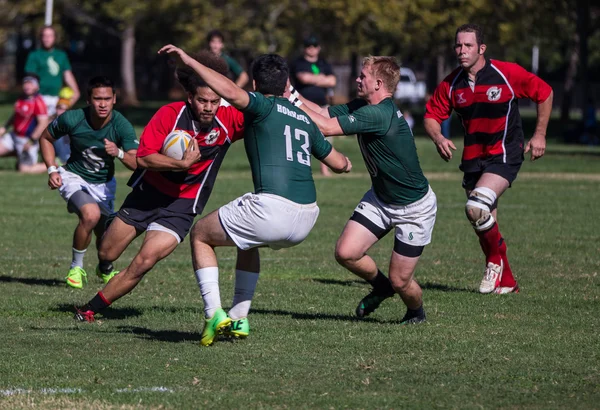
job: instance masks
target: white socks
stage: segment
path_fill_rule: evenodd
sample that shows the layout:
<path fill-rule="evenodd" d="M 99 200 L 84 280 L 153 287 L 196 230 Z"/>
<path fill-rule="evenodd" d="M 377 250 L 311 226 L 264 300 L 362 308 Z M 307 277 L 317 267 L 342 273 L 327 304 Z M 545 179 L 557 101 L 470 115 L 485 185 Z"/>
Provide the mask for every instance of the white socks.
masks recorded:
<path fill-rule="evenodd" d="M 251 303 L 260 273 L 236 270 L 235 288 L 232 307 L 228 314 L 232 320 L 236 320 L 247 317 L 250 309 Z M 205 318 L 212 318 L 216 310 L 221 308 L 221 302 L 218 278 L 218 267 L 209 267 L 196 270 L 195 273 L 200 290 L 204 303 Z"/>
<path fill-rule="evenodd" d="M 212 317 L 217 309 L 221 308 L 221 303 L 219 286 L 218 281 L 218 267 L 209 267 L 196 270 L 195 273 L 200 290 L 204 303 L 205 317 L 208 319 Z"/>
<path fill-rule="evenodd" d="M 83 260 L 87 249 L 82 250 L 78 250 L 74 248 L 72 248 L 72 262 L 70 268 L 79 267 L 83 269 Z"/>
<path fill-rule="evenodd" d="M 232 307 L 228 313 L 229 317 L 233 320 L 237 320 L 248 316 L 248 314 L 259 276 L 259 273 L 251 272 L 240 270 L 236 270 L 235 289 Z"/>

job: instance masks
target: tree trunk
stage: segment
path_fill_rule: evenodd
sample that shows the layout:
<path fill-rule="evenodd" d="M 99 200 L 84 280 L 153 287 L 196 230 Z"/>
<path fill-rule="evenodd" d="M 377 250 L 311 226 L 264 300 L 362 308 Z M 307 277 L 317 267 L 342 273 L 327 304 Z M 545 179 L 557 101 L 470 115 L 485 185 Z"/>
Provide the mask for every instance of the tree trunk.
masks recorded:
<path fill-rule="evenodd" d="M 561 121 L 564 125 L 569 119 L 569 115 L 572 102 L 576 73 L 577 75 L 577 68 L 579 61 L 579 56 L 578 52 L 579 44 L 579 37 L 577 33 L 575 33 L 572 46 L 570 48 L 571 51 L 568 60 L 569 64 L 565 75 L 565 79 L 563 87 L 563 98 L 561 104 Z"/>
<path fill-rule="evenodd" d="M 579 44 L 579 74 L 581 89 L 581 95 L 580 106 L 583 113 L 584 111 L 591 91 L 588 88 L 588 57 L 589 53 L 588 44 L 588 40 L 590 21 L 590 4 L 589 0 L 579 0 L 577 6 L 577 28 L 580 41 Z"/>
<path fill-rule="evenodd" d="M 135 45 L 136 41 L 135 36 L 135 23 L 131 22 L 126 27 L 121 36 L 121 76 L 123 84 L 122 93 L 122 100 L 124 105 L 136 106 L 140 104 L 137 98 L 135 79 Z"/>

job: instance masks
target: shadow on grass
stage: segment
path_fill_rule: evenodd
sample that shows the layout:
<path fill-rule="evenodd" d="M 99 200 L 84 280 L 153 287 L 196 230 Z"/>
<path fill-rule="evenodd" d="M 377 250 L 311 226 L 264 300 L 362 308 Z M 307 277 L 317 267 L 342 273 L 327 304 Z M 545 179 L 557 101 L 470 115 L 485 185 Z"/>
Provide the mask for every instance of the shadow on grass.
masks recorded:
<path fill-rule="evenodd" d="M 422 289 L 427 290 L 434 290 L 446 292 L 454 292 L 479 293 L 477 290 L 469 288 L 462 288 L 456 287 L 430 282 L 418 282 Z M 368 287 L 368 284 L 364 281 L 359 279 L 357 280 L 347 280 L 325 279 L 310 279 L 312 281 L 329 285 L 351 286 Z"/>
<path fill-rule="evenodd" d="M 134 308 L 118 308 L 110 307 L 95 316 L 99 319 L 110 319 L 121 320 L 130 318 L 140 316 L 142 315 L 142 311 Z M 71 304 L 61 304 L 52 309 L 52 311 L 59 312 L 75 313 L 75 306 Z"/>
<path fill-rule="evenodd" d="M 41 286 L 66 286 L 65 281 L 63 280 L 53 279 L 31 278 L 21 278 L 2 275 L 0 278 L 0 283 L 19 283 L 28 285 Z"/>
<path fill-rule="evenodd" d="M 196 332 L 185 332 L 173 330 L 152 330 L 144 327 L 128 326 L 118 326 L 118 332 L 122 333 L 134 334 L 143 339 L 175 343 L 190 342 L 199 342 L 201 339 L 200 331 Z M 223 339 L 219 339 L 220 342 Z"/>
<path fill-rule="evenodd" d="M 418 282 L 420 286 L 423 290 L 435 290 L 445 292 L 460 292 L 480 294 L 477 290 L 472 288 L 463 288 L 455 287 L 437 283 L 429 282 Z"/>
<path fill-rule="evenodd" d="M 276 315 L 277 316 L 289 316 L 294 319 L 307 320 L 329 320 L 338 321 L 361 322 L 365 322 L 387 324 L 394 324 L 399 322 L 396 320 L 381 320 L 374 318 L 359 318 L 353 315 L 317 313 L 300 313 L 281 310 L 261 309 L 251 309 L 250 314 Z"/>
<path fill-rule="evenodd" d="M 315 279 L 311 278 L 310 280 L 316 282 L 329 285 L 351 286 L 361 285 L 366 285 L 366 282 L 363 280 L 347 280 L 327 279 L 323 279 L 319 278 Z"/>

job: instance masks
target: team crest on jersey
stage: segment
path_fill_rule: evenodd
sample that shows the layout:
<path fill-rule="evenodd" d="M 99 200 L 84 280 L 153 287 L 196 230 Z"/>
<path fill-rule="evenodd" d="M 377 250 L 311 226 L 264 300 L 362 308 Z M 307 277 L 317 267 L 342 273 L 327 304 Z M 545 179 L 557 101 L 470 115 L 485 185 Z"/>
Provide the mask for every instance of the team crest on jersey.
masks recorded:
<path fill-rule="evenodd" d="M 467 102 L 467 101 L 464 96 L 464 92 L 460 93 L 456 93 L 457 99 L 456 103 L 459 104 L 463 104 Z"/>
<path fill-rule="evenodd" d="M 500 99 L 502 89 L 494 86 L 494 87 L 489 88 L 486 93 L 487 96 L 489 101 L 496 101 Z"/>
<path fill-rule="evenodd" d="M 356 121 L 355 117 L 351 115 L 349 115 L 348 118 L 350 122 L 351 123 L 352 123 Z"/>
<path fill-rule="evenodd" d="M 205 141 L 207 145 L 211 145 L 215 143 L 217 140 L 220 134 L 220 131 L 217 129 L 212 129 L 205 137 Z"/>

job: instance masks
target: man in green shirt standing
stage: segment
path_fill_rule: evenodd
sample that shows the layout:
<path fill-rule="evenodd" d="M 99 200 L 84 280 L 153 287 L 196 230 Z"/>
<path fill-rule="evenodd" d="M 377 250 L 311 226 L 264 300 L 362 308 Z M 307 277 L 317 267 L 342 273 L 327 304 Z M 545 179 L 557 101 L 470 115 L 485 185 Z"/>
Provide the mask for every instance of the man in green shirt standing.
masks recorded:
<path fill-rule="evenodd" d="M 136 155 L 138 144 L 133 126 L 123 115 L 113 109 L 116 99 L 115 89 L 112 81 L 105 77 L 95 77 L 90 80 L 87 92 L 89 105 L 85 108 L 67 111 L 53 121 L 43 133 L 40 142 L 42 157 L 48 169 L 48 184 L 51 189 L 58 189 L 60 194 L 67 203 L 68 212 L 78 214 L 79 222 L 73 235 L 72 263 L 66 279 L 67 286 L 80 289 L 87 280 L 87 275 L 83 267 L 83 259 L 94 231 L 97 247 L 104 231 L 107 217 L 114 213 L 114 202 L 116 191 L 115 169 L 114 158 L 118 158 L 126 167 L 132 170 L 136 169 Z M 65 135 L 70 135 L 71 155 L 65 166 L 57 167 L 53 143 Z M 106 284 L 116 272 L 100 276 Z"/>
<path fill-rule="evenodd" d="M 59 93 L 64 83 L 73 90 L 73 94 L 70 100 L 70 106 L 73 106 L 80 97 L 80 92 L 74 76 L 71 70 L 71 66 L 66 53 L 62 50 L 55 47 L 56 37 L 56 30 L 51 26 L 44 26 L 40 32 L 40 37 L 42 48 L 33 51 L 28 55 L 25 66 L 25 72 L 35 73 L 40 79 L 40 93 L 47 107 L 49 117 L 53 116 L 59 99 Z"/>
<path fill-rule="evenodd" d="M 227 63 L 229 68 L 229 72 L 233 75 L 233 80 L 238 87 L 243 88 L 247 85 L 249 79 L 248 75 L 237 61 L 227 54 L 223 52 L 224 46 L 224 36 L 219 30 L 211 30 L 207 36 L 207 43 L 210 50 L 212 52 L 216 55 L 224 59 Z"/>
<path fill-rule="evenodd" d="M 364 58 L 363 67 L 357 80 L 358 98 L 346 104 L 323 109 L 300 96 L 295 90 L 291 89 L 290 101 L 304 110 L 315 122 L 325 135 L 356 135 L 367 168 L 371 178 L 372 186 L 359 203 L 337 242 L 335 256 L 340 264 L 367 281 L 373 286 L 372 292 L 361 300 L 356 310 L 357 317 L 369 316 L 385 299 L 398 293 L 408 308 L 401 322 L 405 324 L 419 323 L 425 320 L 421 288 L 413 278 L 416 266 L 425 245 L 430 243 L 436 216 L 437 206 L 436 197 L 421 170 L 412 133 L 400 110 L 395 105 L 391 98 L 400 78 L 400 67 L 393 57 L 371 57 Z M 375 243 L 386 235 L 393 227 L 395 231 L 395 241 L 390 264 L 389 279 L 378 269 L 376 263 L 366 253 Z"/>
<path fill-rule="evenodd" d="M 316 192 L 310 165 L 311 155 L 328 165 L 335 173 L 350 172 L 351 164 L 345 156 L 334 149 L 306 114 L 292 105 L 284 95 L 290 73 L 286 61 L 279 55 L 271 54 L 260 56 L 255 60 L 252 70 L 255 92 L 246 92 L 224 76 L 195 61 L 179 48 L 168 44 L 158 52 L 172 55 L 180 65 L 189 66 L 219 95 L 244 113 L 244 142 L 252 173 L 254 192 L 246 194 L 199 220 L 192 229 L 192 251 L 194 267 L 204 302 L 206 321 L 200 345 L 210 346 L 220 333 L 226 332 L 235 337 L 247 337 L 249 330 L 247 317 L 258 278 L 260 262 L 258 248 L 266 246 L 276 249 L 292 247 L 302 242 L 315 224 L 319 211 L 316 201 Z M 222 309 L 218 281 L 218 265 L 214 250 L 215 246 L 237 246 L 238 258 L 233 306 L 228 314 Z M 241 270 L 240 261 L 243 257 L 246 270 Z"/>

